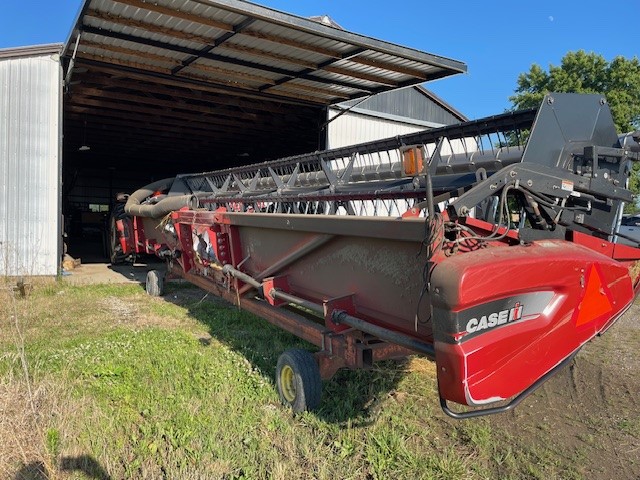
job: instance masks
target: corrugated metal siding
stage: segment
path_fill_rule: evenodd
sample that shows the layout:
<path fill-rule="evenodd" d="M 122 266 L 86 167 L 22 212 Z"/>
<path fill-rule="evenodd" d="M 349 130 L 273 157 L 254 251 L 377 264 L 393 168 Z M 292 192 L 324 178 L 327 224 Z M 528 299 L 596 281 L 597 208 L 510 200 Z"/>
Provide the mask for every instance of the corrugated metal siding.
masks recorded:
<path fill-rule="evenodd" d="M 327 135 L 327 148 L 336 148 L 401 135 L 417 132 L 425 129 L 425 127 L 411 125 L 384 119 L 376 118 L 350 112 L 342 115 L 338 118 L 329 123 Z M 340 111 L 335 109 L 329 109 L 329 118 L 332 118 Z"/>
<path fill-rule="evenodd" d="M 60 234 L 59 192 L 60 161 L 61 71 L 58 55 L 49 54 L 22 58 L 0 59 L 0 274 L 12 276 L 23 275 L 57 275 Z"/>
<path fill-rule="evenodd" d="M 391 119 L 380 118 L 351 111 L 342 115 L 328 124 L 327 141 L 327 148 L 336 148 L 383 139 L 425 130 L 430 127 L 414 125 Z M 440 154 L 446 156 L 453 154 L 463 154 L 467 155 L 478 150 L 478 146 L 474 138 L 464 138 L 452 140 L 442 144 Z M 328 114 L 329 118 L 335 117 L 341 110 L 330 108 Z M 435 144 L 426 146 L 429 157 L 435 152 Z M 381 158 L 382 163 L 389 158 Z M 342 165 L 338 168 L 343 168 L 347 165 Z"/>
<path fill-rule="evenodd" d="M 448 125 L 457 123 L 461 120 L 444 108 L 431 100 L 415 88 L 406 88 L 398 90 L 392 91 L 379 94 L 358 104 L 358 108 L 384 113 L 407 117 L 413 119 L 436 123 L 443 125 Z M 358 100 L 343 102 L 341 105 L 350 106 L 359 102 Z"/>

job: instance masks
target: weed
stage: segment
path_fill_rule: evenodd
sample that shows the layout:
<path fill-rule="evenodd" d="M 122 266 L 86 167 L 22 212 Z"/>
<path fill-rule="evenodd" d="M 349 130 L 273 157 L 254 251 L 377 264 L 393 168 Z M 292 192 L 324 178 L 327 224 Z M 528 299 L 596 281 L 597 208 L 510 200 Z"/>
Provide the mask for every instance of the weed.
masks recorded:
<path fill-rule="evenodd" d="M 217 300 L 186 284 L 169 284 L 165 299 L 147 297 L 138 286 L 75 287 L 59 282 L 35 287 L 25 302 L 15 304 L 24 347 L 17 349 L 10 318 L 0 319 L 0 478 L 13 478 L 21 468 L 39 469 L 52 478 L 220 478 L 231 479 L 294 478 L 397 479 L 580 478 L 581 461 L 557 451 L 553 446 L 527 441 L 530 432 L 541 432 L 534 420 L 519 424 L 508 433 L 497 421 L 480 419 L 461 423 L 445 419 L 438 409 L 434 363 L 415 359 L 404 362 L 382 362 L 369 371 L 342 371 L 324 385 L 324 399 L 318 412 L 295 415 L 280 405 L 272 378 L 279 353 L 290 347 L 312 348 L 306 343 L 249 314 Z M 619 431 L 640 439 L 638 418 L 629 416 L 617 423 Z M 583 433 L 599 438 L 595 430 Z"/>
<path fill-rule="evenodd" d="M 626 418 L 618 421 L 617 426 L 620 430 L 636 438 L 636 439 L 640 439 L 640 416 L 636 416 L 632 418 Z"/>
<path fill-rule="evenodd" d="M 46 434 L 45 440 L 46 448 L 48 453 L 54 460 L 57 459 L 60 453 L 60 448 L 61 444 L 60 433 L 57 428 L 47 428 L 45 436 Z"/>

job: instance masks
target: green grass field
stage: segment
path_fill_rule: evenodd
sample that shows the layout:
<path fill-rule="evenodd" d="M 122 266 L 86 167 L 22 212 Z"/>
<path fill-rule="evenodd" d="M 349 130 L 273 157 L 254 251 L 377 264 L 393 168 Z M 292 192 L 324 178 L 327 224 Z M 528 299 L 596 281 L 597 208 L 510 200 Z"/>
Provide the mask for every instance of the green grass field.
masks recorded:
<path fill-rule="evenodd" d="M 383 363 L 371 371 L 341 372 L 324 386 L 322 405 L 317 412 L 294 415 L 279 403 L 273 376 L 278 355 L 287 349 L 313 347 L 189 285 L 170 283 L 165 298 L 149 298 L 140 286 L 100 286 L 74 287 L 62 282 L 37 285 L 26 299 L 15 298 L 6 287 L 0 300 L 6 313 L 0 319 L 0 478 L 54 478 L 283 479 L 446 479 L 599 478 L 584 459 L 590 454 L 588 443 L 602 441 L 596 432 L 584 431 L 586 447 L 561 450 L 556 443 L 543 441 L 547 421 L 523 417 L 526 425 L 520 430 L 517 414 L 497 421 L 491 418 L 460 422 L 449 419 L 438 408 L 434 364 L 422 359 Z M 630 440 L 640 442 L 640 423 L 637 417 L 619 419 L 616 428 Z"/>

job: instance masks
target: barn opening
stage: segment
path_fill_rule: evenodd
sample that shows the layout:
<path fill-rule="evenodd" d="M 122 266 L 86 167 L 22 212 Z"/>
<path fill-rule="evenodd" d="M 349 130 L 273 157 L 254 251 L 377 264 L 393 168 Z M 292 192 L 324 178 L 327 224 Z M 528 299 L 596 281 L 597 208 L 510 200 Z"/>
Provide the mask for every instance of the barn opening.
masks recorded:
<path fill-rule="evenodd" d="M 465 71 L 464 63 L 341 30 L 338 25 L 302 18 L 238 0 L 160 0 L 152 3 L 139 0 L 86 0 L 62 54 L 64 78 L 63 113 L 62 208 L 69 252 L 88 261 L 104 258 L 104 222 L 118 192 L 130 192 L 150 182 L 182 173 L 207 171 L 251 163 L 327 148 L 328 117 L 336 117 L 335 105 L 346 105 L 356 111 L 360 100 Z"/>

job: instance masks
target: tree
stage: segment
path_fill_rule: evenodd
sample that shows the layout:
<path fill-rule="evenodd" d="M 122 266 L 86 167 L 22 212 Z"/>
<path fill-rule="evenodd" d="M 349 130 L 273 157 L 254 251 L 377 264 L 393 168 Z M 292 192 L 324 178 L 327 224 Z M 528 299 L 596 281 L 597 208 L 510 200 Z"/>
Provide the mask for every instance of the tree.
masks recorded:
<path fill-rule="evenodd" d="M 576 52 L 568 52 L 561 60 L 561 66 L 550 65 L 548 72 L 544 70 L 537 64 L 533 64 L 528 72 L 519 75 L 515 95 L 508 97 L 515 109 L 538 107 L 545 93 L 554 92 L 595 93 L 605 95 L 609 104 L 617 130 L 621 133 L 632 131 L 640 128 L 640 62 L 637 57 L 629 59 L 618 55 L 609 63 L 599 54 L 580 50 Z"/>
<path fill-rule="evenodd" d="M 595 93 L 604 95 L 609 105 L 617 131 L 623 134 L 640 128 L 640 62 L 637 57 L 629 59 L 618 55 L 609 63 L 599 54 L 580 50 L 576 52 L 568 52 L 561 60 L 561 66 L 550 65 L 548 73 L 536 64 L 532 65 L 529 71 L 518 76 L 515 94 L 509 98 L 513 105 L 514 110 L 539 106 L 545 94 L 552 92 Z M 639 175 L 640 165 L 636 164 L 628 186 L 635 195 L 640 194 L 640 179 Z M 632 213 L 638 210 L 638 205 L 632 204 L 625 205 L 625 212 Z"/>

